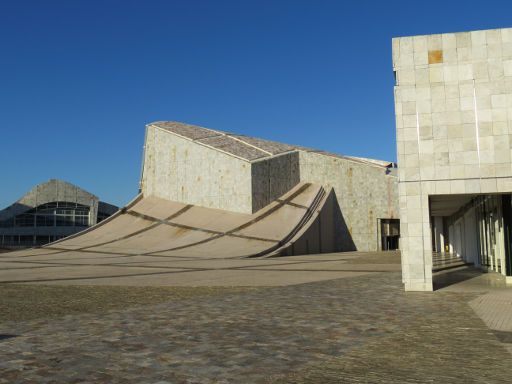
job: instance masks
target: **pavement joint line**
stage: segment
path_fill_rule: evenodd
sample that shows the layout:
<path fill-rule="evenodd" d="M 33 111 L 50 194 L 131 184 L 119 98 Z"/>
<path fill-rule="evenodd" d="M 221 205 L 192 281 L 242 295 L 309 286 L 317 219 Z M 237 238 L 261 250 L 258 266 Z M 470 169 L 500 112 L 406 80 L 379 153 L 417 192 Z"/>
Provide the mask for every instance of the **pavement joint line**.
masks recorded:
<path fill-rule="evenodd" d="M 45 249 L 59 249 L 59 251 L 47 253 L 40 254 L 34 255 L 24 255 L 16 256 L 14 257 L 20 258 L 25 257 L 44 256 L 59 254 L 68 252 L 70 250 L 64 250 L 61 248 L 55 248 L 45 247 Z M 10 251 L 1 255 L 0 258 L 7 258 L 11 257 L 12 258 L 14 256 L 9 256 Z M 40 248 L 32 248 L 35 249 L 42 249 Z"/>
<path fill-rule="evenodd" d="M 174 268 L 158 267 L 143 267 L 141 268 L 166 269 L 180 269 L 175 271 L 166 271 L 117 275 L 95 276 L 73 277 L 50 279 L 35 279 L 0 281 L 0 284 L 11 284 L 44 282 L 61 281 L 94 280 L 100 279 L 119 278 L 145 276 L 185 273 L 203 272 L 210 271 L 226 271 L 241 270 L 237 268 L 185 268 L 172 267 Z M 335 273 L 345 272 L 352 273 L 356 272 L 369 273 L 391 273 L 396 271 L 370 270 L 330 270 L 308 269 L 254 269 L 245 269 L 245 271 L 250 271 L 279 272 L 337 272 Z M 54 268 L 59 266 L 50 266 L 47 268 Z M 90 266 L 88 265 L 82 265 L 78 264 L 78 266 Z M 106 264 L 100 264 L 99 266 L 103 266 Z M 337 277 L 332 278 L 337 280 Z"/>
<path fill-rule="evenodd" d="M 140 257 L 154 257 L 174 259 L 181 259 L 175 261 L 184 261 L 203 260 L 194 257 L 188 256 L 163 256 L 157 255 L 159 256 L 137 255 L 138 254 L 128 255 L 116 254 L 114 255 L 110 255 L 102 257 L 80 257 L 75 259 L 82 260 L 86 260 L 107 259 L 125 258 Z M 50 261 L 69 260 L 70 257 L 64 258 L 44 260 L 45 261 Z M 28 263 L 32 262 L 32 259 L 27 261 L 23 261 Z M 102 254 L 100 251 L 95 254 Z M 214 259 L 218 258 L 211 258 L 206 260 Z M 17 262 L 16 260 L 12 262 Z M 140 262 L 145 262 L 144 260 Z M 11 262 L 10 260 L 7 262 Z"/>
<path fill-rule="evenodd" d="M 163 259 L 175 259 L 173 260 L 165 260 L 171 262 L 196 262 L 201 261 L 224 260 L 240 259 L 241 260 L 251 260 L 249 259 L 243 259 L 238 257 L 220 258 L 212 257 L 214 258 L 205 258 L 189 256 L 163 255 L 147 255 L 143 254 L 137 255 L 109 254 L 108 256 L 100 257 L 78 257 L 74 260 L 86 260 L 126 258 L 139 257 L 137 256 L 146 257 L 155 257 Z M 286 259 L 278 264 L 270 264 L 275 266 L 308 263 L 343 262 L 350 265 L 350 261 L 358 258 L 358 255 L 344 255 L 342 258 L 315 260 L 310 259 L 306 260 L 299 260 L 291 262 L 286 262 L 284 261 L 289 260 L 290 256 L 280 257 L 275 257 L 264 259 L 250 259 L 253 260 L 273 260 Z M 52 259 L 39 261 L 37 260 L 9 260 L 6 262 L 21 263 L 49 263 L 69 260 L 69 258 L 61 258 L 57 259 Z M 131 263 L 147 263 L 147 261 L 137 261 Z M 40 255 L 32 255 L 34 258 Z M 292 256 L 290 257 L 301 257 L 301 255 L 297 256 Z M 72 264 L 66 263 L 66 265 L 76 265 Z M 258 264 L 262 266 L 269 264 Z M 102 252 L 97 252 L 97 254 L 102 254 Z"/>
<path fill-rule="evenodd" d="M 2 271 L 19 270 L 24 270 L 39 269 L 52 268 L 64 266 L 70 266 L 67 264 L 53 264 L 51 265 L 38 265 L 38 266 L 12 267 L 2 268 Z"/>
<path fill-rule="evenodd" d="M 0 284 L 8 284 L 31 283 L 41 282 L 64 281 L 89 280 L 105 279 L 114 278 L 136 277 L 141 276 L 146 276 L 172 274 L 192 272 L 198 272 L 203 270 L 192 270 L 170 271 L 166 271 L 146 273 L 119 275 L 92 276 L 74 277 L 61 278 L 49 279 L 18 280 L 12 281 L 0 281 Z M 204 269 L 205 272 L 209 269 Z"/>
<path fill-rule="evenodd" d="M 34 262 L 20 261 L 21 264 L 42 264 L 41 266 L 15 267 L 3 268 L 3 270 L 13 270 L 36 269 L 58 267 L 72 267 L 103 266 L 116 267 L 139 268 L 180 269 L 203 270 L 206 268 L 196 267 L 166 266 L 148 265 L 139 265 L 142 263 L 148 263 L 143 261 L 130 263 L 126 262 L 114 263 L 68 263 L 42 262 Z M 210 270 L 247 270 L 270 271 L 315 271 L 326 272 L 330 271 L 339 272 L 347 271 L 378 272 L 373 270 L 359 270 L 337 269 L 291 269 L 273 268 L 288 265 L 315 264 L 321 263 L 333 262 L 330 260 L 321 260 L 317 261 L 302 261 L 286 263 L 272 264 L 262 264 L 230 267 L 208 268 Z M 360 264 L 358 265 L 372 265 L 372 263 Z M 353 264 L 341 262 L 348 266 Z M 381 265 L 395 265 L 393 264 L 378 264 Z M 171 262 L 179 262 L 179 260 L 175 260 Z M 195 261 L 193 260 L 185 260 L 188 261 Z M 269 267 L 267 268 L 260 268 L 262 267 Z"/>
<path fill-rule="evenodd" d="M 226 270 L 222 268 L 218 269 L 204 268 L 190 269 L 182 268 L 181 270 L 175 271 L 164 271 L 147 273 L 143 273 L 120 275 L 92 276 L 69 277 L 65 278 L 43 279 L 31 279 L 8 281 L 0 281 L 0 284 L 9 284 L 32 283 L 44 282 L 67 281 L 90 280 L 133 277 L 172 274 L 186 273 L 203 272 L 217 270 Z M 278 270 L 278 272 L 292 272 L 295 270 Z M 390 272 L 386 271 L 373 271 L 371 272 L 383 273 Z M 324 271 L 318 270 L 310 270 L 310 272 L 322 272 Z M 351 271 L 340 271 L 343 272 L 353 272 Z M 356 272 L 362 272 L 360 271 L 353 271 Z M 268 271 L 267 269 L 262 271 Z M 332 278 L 336 280 L 336 277 Z M 306 284 L 305 282 L 300 284 Z"/>

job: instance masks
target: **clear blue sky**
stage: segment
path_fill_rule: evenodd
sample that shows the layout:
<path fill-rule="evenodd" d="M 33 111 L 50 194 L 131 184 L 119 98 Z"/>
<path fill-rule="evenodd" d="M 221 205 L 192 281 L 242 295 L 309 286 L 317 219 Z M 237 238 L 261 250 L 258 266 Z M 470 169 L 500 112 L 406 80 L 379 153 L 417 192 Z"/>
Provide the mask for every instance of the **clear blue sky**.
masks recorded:
<path fill-rule="evenodd" d="M 1 150 L 0 209 L 12 203 L 35 184 L 51 178 L 60 178 L 79 185 L 109 202 L 122 205 L 137 194 L 145 124 L 157 120 L 173 120 L 346 154 L 392 160 L 396 158 L 394 123 L 391 37 L 512 26 L 512 1 L 302 1 L 184 0 L 180 1 L 44 0 L 0 0 L 0 136 Z"/>

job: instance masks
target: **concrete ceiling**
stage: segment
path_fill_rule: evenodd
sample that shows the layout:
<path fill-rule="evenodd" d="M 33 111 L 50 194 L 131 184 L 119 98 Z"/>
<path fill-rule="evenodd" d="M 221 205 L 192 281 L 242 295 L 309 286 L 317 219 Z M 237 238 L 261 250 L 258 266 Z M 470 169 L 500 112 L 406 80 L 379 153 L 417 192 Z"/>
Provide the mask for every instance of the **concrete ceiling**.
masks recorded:
<path fill-rule="evenodd" d="M 447 195 L 431 196 L 429 197 L 430 205 L 430 216 L 449 216 L 455 213 L 462 207 L 471 201 L 477 195 L 473 194 L 461 194 L 459 195 Z"/>

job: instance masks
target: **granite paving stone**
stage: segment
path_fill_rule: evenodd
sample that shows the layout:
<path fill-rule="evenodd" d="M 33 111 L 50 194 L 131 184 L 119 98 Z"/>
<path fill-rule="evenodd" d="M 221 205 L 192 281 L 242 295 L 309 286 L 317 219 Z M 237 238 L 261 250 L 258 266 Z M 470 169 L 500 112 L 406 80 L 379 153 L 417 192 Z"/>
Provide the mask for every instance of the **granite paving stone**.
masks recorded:
<path fill-rule="evenodd" d="M 346 383 L 468 383 L 472 382 L 503 383 L 512 376 L 510 357 L 502 343 L 468 305 L 478 293 L 438 292 L 432 294 L 403 292 L 400 272 L 384 272 L 367 275 L 293 285 L 224 292 L 220 294 L 197 296 L 159 303 L 112 309 L 101 313 L 86 313 L 22 321 L 5 321 L 0 324 L 0 333 L 15 337 L 0 339 L 0 383 L 269 383 L 273 382 Z"/>

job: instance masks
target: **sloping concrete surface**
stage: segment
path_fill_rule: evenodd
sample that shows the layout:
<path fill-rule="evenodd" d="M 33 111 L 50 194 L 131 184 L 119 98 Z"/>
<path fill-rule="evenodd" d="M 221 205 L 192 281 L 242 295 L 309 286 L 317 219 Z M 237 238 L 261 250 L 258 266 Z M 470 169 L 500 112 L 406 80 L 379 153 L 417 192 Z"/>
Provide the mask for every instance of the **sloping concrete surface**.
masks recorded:
<path fill-rule="evenodd" d="M 315 255 L 315 262 L 329 262 L 325 267 L 319 266 L 314 268 L 318 273 L 314 276 L 307 271 L 296 268 L 293 275 L 283 279 L 281 268 L 274 270 L 267 268 L 276 264 L 274 260 L 262 264 L 261 260 L 250 261 L 246 258 L 259 259 L 270 256 L 315 253 L 315 245 L 326 230 L 324 222 L 322 232 L 318 223 L 322 209 L 329 197 L 322 186 L 302 182 L 280 198 L 253 214 L 243 214 L 183 204 L 152 197 L 139 197 L 113 216 L 96 226 L 63 240 L 44 247 L 2 254 L 0 258 L 0 282 L 72 282 L 78 284 L 113 284 L 128 285 L 149 284 L 207 285 L 239 285 L 245 282 L 249 285 L 275 285 L 323 280 L 347 275 L 356 275 L 369 272 L 364 268 L 348 269 L 336 268 L 340 261 L 337 256 L 334 261 L 324 260 Z M 191 279 L 186 273 L 176 276 L 177 272 L 195 272 L 195 278 Z M 259 269 L 259 277 L 255 282 L 253 268 Z M 301 245 L 290 250 L 300 239 Z M 221 262 L 212 264 L 213 259 Z"/>

